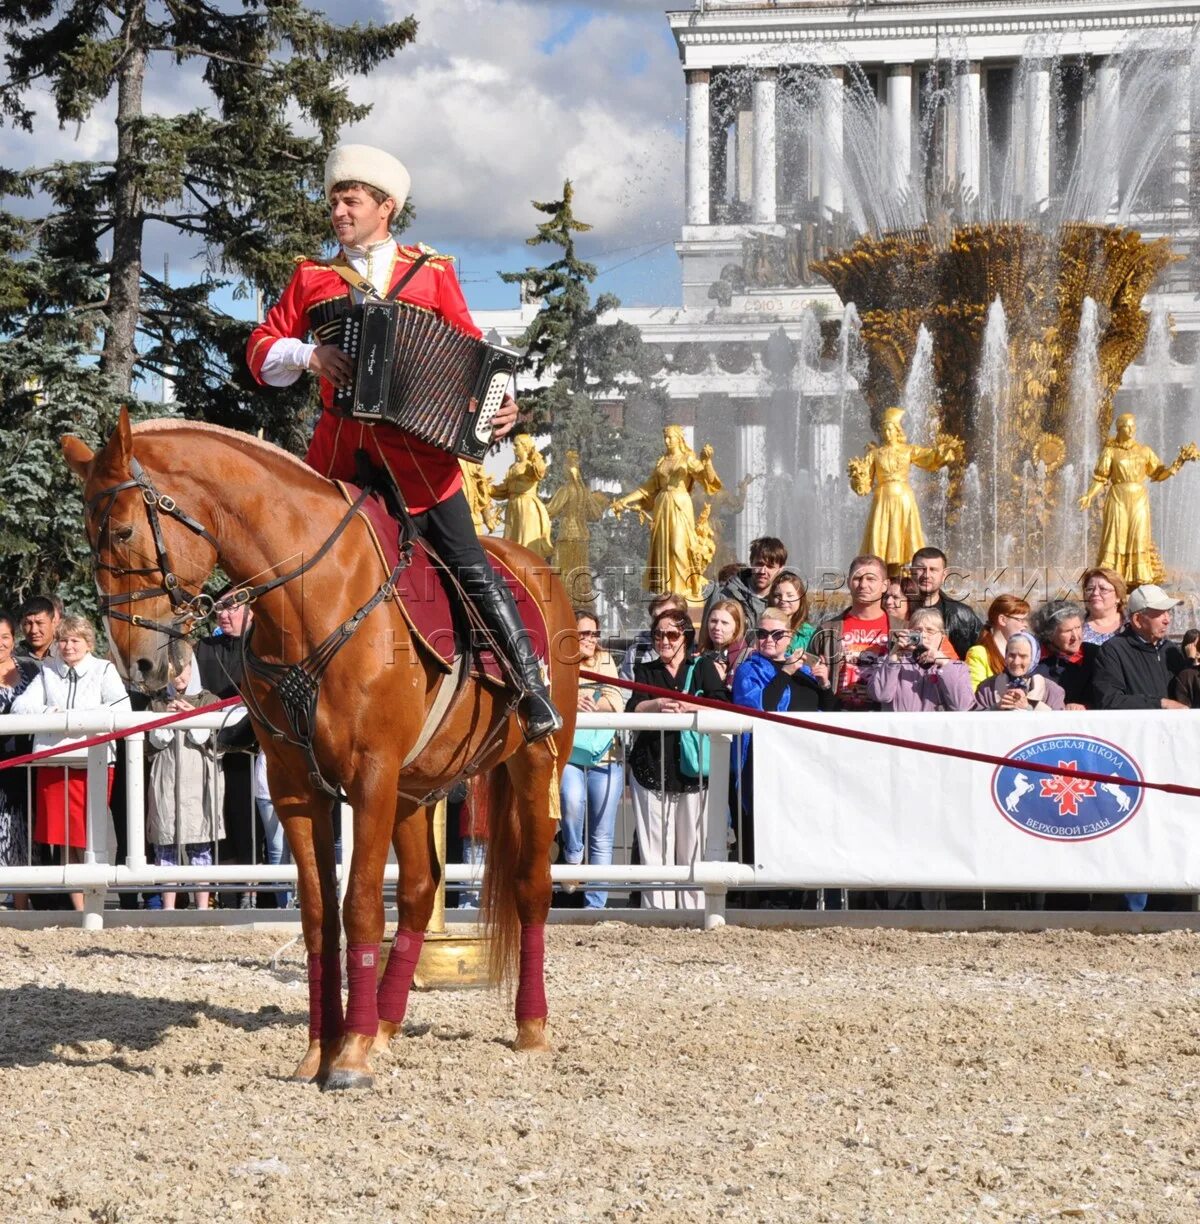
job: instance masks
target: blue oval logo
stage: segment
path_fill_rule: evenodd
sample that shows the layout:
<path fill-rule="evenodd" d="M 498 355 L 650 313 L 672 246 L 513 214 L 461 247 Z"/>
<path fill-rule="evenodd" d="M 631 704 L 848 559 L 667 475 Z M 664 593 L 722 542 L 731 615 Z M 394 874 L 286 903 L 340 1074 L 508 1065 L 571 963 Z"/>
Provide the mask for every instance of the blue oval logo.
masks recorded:
<path fill-rule="evenodd" d="M 1126 784 L 1143 780 L 1138 764 L 1118 746 L 1095 737 L 1080 735 L 1039 736 L 1007 754 L 1016 764 L 996 768 L 991 783 L 992 800 L 1005 819 L 1033 836 L 1058 841 L 1083 841 L 1105 836 L 1128 823 L 1140 809 L 1144 796 L 1143 788 Z M 1106 775 L 1112 782 L 1082 779 L 1062 774 L 1022 771 L 1021 762 Z"/>

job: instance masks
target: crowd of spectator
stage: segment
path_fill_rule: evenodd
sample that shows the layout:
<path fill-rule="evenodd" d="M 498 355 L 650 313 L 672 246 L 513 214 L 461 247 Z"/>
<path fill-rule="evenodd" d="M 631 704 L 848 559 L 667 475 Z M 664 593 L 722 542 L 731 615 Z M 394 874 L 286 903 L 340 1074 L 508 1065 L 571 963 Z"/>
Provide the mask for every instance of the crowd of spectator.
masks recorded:
<path fill-rule="evenodd" d="M 158 713 L 183 712 L 235 694 L 240 676 L 239 638 L 250 614 L 241 608 L 219 614 L 215 633 L 197 642 L 194 655 L 185 642 L 172 645 L 170 681 L 161 694 L 130 693 L 114 664 L 97 649 L 96 629 L 87 619 L 67 613 L 54 596 L 28 598 L 18 615 L 0 614 L 0 714 L 32 714 L 131 708 Z M 289 862 L 281 826 L 271 804 L 256 742 L 239 709 L 220 732 L 161 728 L 148 733 L 144 781 L 147 854 L 161 866 Z M 117 861 L 126 858 L 126 755 L 110 746 L 108 777 L 109 812 L 87 828 L 86 752 L 70 750 L 82 737 L 43 731 L 35 736 L 0 736 L 0 760 L 47 748 L 66 749 L 37 767 L 0 770 L 0 866 L 50 865 L 81 861 L 87 850 L 104 848 L 112 830 Z M 59 895 L 10 894 L 15 909 L 83 907 L 82 893 Z M 121 906 L 173 909 L 179 900 L 173 891 L 120 894 Z M 249 908 L 259 904 L 290 905 L 290 893 L 283 891 L 257 899 L 251 891 L 230 895 L 224 902 Z M 188 903 L 206 909 L 211 895 L 203 890 L 190 895 Z"/>
<path fill-rule="evenodd" d="M 900 574 L 872 555 L 855 556 L 847 566 L 848 603 L 826 615 L 814 615 L 803 576 L 789 567 L 783 541 L 765 536 L 751 543 L 749 565 L 729 567 L 713 587 L 697 626 L 685 599 L 669 593 L 650 601 L 648 623 L 616 659 L 601 641 L 601 624 L 591 609 L 576 613 L 582 667 L 593 673 L 656 688 L 658 695 L 624 691 L 597 678 L 580 679 L 578 709 L 587 712 L 686 713 L 694 695 L 754 710 L 822 715 L 835 711 L 1029 712 L 1100 709 L 1184 709 L 1200 707 L 1200 631 L 1190 629 L 1177 646 L 1169 637 L 1176 600 L 1155 584 L 1129 591 L 1118 573 L 1092 568 L 1081 577 L 1082 601 L 1058 598 L 1035 608 L 1014 594 L 993 599 L 982 622 L 970 605 L 945 595 L 949 560 L 936 547 L 921 548 Z M 565 864 L 610 865 L 621 799 L 628 793 L 635 831 L 635 862 L 685 866 L 700 855 L 709 775 L 705 741 L 693 732 L 581 730 L 562 770 L 560 849 Z M 98 651 L 94 627 L 49 596 L 36 596 L 15 616 L 0 614 L 0 713 L 26 714 L 111 707 L 180 712 L 235 694 L 240 680 L 240 640 L 252 615 L 245 607 L 221 611 L 215 632 L 190 649 L 173 648 L 170 684 L 152 699 L 128 692 L 115 666 Z M 148 849 L 157 865 L 288 863 L 286 844 L 250 725 L 239 712 L 219 733 L 165 729 L 150 734 L 145 780 Z M 46 767 L 0 771 L 0 866 L 79 861 L 92 838 L 109 834 L 86 826 L 86 760 L 68 751 Z M 730 853 L 742 862 L 754 862 L 753 736 L 736 744 L 728 792 Z M 125 857 L 125 754 L 110 753 L 109 788 L 118 859 Z M 457 824 L 464 861 L 482 862 L 486 836 L 465 801 Z M 645 889 L 639 894 L 643 906 L 696 908 L 704 900 L 698 890 Z M 71 747 L 61 735 L 0 738 L 0 760 L 40 747 Z M 178 899 L 170 892 L 122 895 L 122 905 L 172 908 Z M 577 889 L 576 904 L 602 909 L 609 899 L 603 886 Z M 887 894 L 905 904 L 941 904 L 938 894 Z M 256 903 L 292 904 L 291 892 L 282 889 Z M 253 906 L 254 892 L 228 895 L 224 904 Z M 1147 898 L 1130 893 L 1122 903 L 1139 909 Z M 189 903 L 205 908 L 210 895 L 198 891 Z M 14 893 L 12 905 L 27 909 L 32 898 Z M 462 890 L 460 904 L 476 902 L 473 890 Z"/>
<path fill-rule="evenodd" d="M 632 712 L 674 713 L 697 709 L 687 699 L 694 693 L 752 710 L 800 712 L 818 717 L 831 711 L 976 712 L 1020 713 L 1099 709 L 1180 709 L 1200 707 L 1200 631 L 1190 629 L 1177 646 L 1169 638 L 1173 611 L 1181 603 L 1155 584 L 1129 591 L 1120 575 L 1106 568 L 1088 569 L 1081 578 L 1083 601 L 1056 598 L 1036 608 L 1014 594 L 993 599 L 982 622 L 969 604 L 946 595 L 949 559 L 934 546 L 920 549 L 902 573 L 892 573 L 878 556 L 857 556 L 847 566 L 848 605 L 822 617 L 811 617 L 808 592 L 800 574 L 788 568 L 783 541 L 766 536 L 751 543 L 750 565 L 730 567 L 710 592 L 696 633 L 684 600 L 667 594 L 650 602 L 649 627 L 635 637 L 620 667 L 621 677 L 678 693 L 678 697 L 628 695 L 624 708 Z M 689 767 L 688 732 L 636 732 L 628 747 L 630 793 L 636 839 L 634 861 L 678 866 L 694 862 L 700 851 L 706 780 Z M 753 736 L 745 735 L 735 749 L 729 796 L 731 853 L 742 862 L 754 862 Z M 642 890 L 644 907 L 697 906 L 700 895 L 690 891 Z M 887 894 L 892 903 L 944 906 L 945 894 Z M 1145 895 L 1097 898 L 1098 904 L 1144 908 Z M 599 627 L 592 613 L 579 613 L 588 630 L 587 657 L 591 659 Z M 577 808 L 583 782 L 564 784 L 564 809 Z M 580 837 L 563 838 L 567 862 L 580 862 Z M 580 709 L 596 709 L 595 690 L 581 681 Z M 616 762 L 610 739 L 604 769 Z M 620 782 L 607 783 L 606 802 Z M 610 837 L 604 843 L 605 864 L 611 853 Z M 1023 894 L 1021 904 L 1041 903 Z"/>

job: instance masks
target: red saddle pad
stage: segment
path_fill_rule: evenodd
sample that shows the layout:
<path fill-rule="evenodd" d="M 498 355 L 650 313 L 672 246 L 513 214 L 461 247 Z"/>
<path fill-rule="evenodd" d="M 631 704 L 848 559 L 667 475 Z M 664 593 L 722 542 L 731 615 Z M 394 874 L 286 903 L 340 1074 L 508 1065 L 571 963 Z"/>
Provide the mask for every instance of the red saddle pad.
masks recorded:
<path fill-rule="evenodd" d="M 455 656 L 463 649 L 463 618 L 454 615 L 451 599 L 452 585 L 441 568 L 432 561 L 423 540 L 414 542 L 411 564 L 400 573 L 397 583 L 398 601 L 417 643 L 421 645 L 449 671 Z M 548 663 L 548 632 L 541 602 L 529 585 L 489 548 L 489 539 L 480 539 L 493 567 L 502 575 L 514 597 L 523 624 L 539 657 Z M 399 525 L 378 496 L 369 496 L 357 514 L 367 524 L 384 577 L 392 572 L 399 558 Z M 506 681 L 491 649 L 475 651 L 472 661 L 472 673 L 502 685 Z M 349 505 L 354 503 L 362 490 L 348 482 L 334 481 Z M 461 598 L 455 589 L 452 598 L 457 602 Z M 543 580 L 547 572 L 543 567 L 540 571 Z"/>

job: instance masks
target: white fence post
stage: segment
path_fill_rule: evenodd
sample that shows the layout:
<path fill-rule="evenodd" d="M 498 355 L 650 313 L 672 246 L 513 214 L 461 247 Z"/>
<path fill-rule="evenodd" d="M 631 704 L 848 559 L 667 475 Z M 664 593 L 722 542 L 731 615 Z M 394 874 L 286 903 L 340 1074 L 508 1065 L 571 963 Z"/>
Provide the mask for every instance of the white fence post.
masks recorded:
<path fill-rule="evenodd" d="M 126 820 L 126 865 L 133 870 L 141 870 L 147 866 L 145 833 L 146 823 L 144 776 L 145 733 L 132 735 L 125 741 L 126 781 L 126 810 L 122 814 L 114 813 L 114 818 Z"/>

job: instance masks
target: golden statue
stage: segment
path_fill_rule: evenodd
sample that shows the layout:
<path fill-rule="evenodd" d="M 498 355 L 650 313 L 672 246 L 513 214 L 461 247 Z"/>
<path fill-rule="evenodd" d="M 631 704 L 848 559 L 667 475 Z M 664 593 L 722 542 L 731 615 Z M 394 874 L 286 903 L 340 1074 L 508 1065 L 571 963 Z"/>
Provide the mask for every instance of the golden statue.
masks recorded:
<path fill-rule="evenodd" d="M 712 562 L 716 551 L 717 541 L 715 530 L 711 521 L 712 501 L 705 503 L 695 525 L 696 546 L 691 558 L 693 573 L 705 574 Z"/>
<path fill-rule="evenodd" d="M 491 492 L 491 482 L 482 464 L 468 461 L 460 458 L 459 461 L 464 480 L 464 492 L 470 508 L 473 522 L 477 535 L 487 535 L 492 533 L 499 524 L 499 515 L 493 502 Z"/>
<path fill-rule="evenodd" d="M 610 505 L 617 516 L 628 509 L 635 509 L 643 521 L 650 517 L 650 545 L 643 585 L 650 592 L 676 592 L 695 602 L 702 601 L 705 585 L 703 573 L 696 570 L 694 559 L 700 551 L 691 492 L 697 480 L 709 494 L 718 492 L 723 486 L 712 464 L 713 448 L 706 444 L 698 457 L 686 441 L 682 427 L 672 424 L 663 429 L 664 451 L 647 480 L 635 490 L 613 501 Z"/>
<path fill-rule="evenodd" d="M 870 445 L 865 456 L 849 459 L 848 469 L 852 490 L 861 497 L 874 492 L 860 551 L 881 557 L 890 568 L 908 565 L 914 553 L 926 544 L 917 503 L 908 477 L 911 464 L 930 472 L 961 461 L 963 454 L 963 441 L 950 435 L 939 434 L 935 447 L 923 447 L 911 444 L 906 439 L 902 424 L 904 410 L 898 406 L 884 410 L 881 429 L 882 445 Z"/>
<path fill-rule="evenodd" d="M 1079 501 L 1080 509 L 1087 510 L 1107 484 L 1108 491 L 1104 504 L 1101 536 L 1096 566 L 1113 569 L 1124 577 L 1130 588 L 1143 583 L 1160 583 L 1165 576 L 1165 571 L 1152 537 L 1150 509 L 1145 481 L 1162 482 L 1176 474 L 1185 462 L 1200 459 L 1200 451 L 1194 442 L 1183 445 L 1171 466 L 1164 466 L 1151 447 L 1136 441 L 1136 422 L 1132 414 L 1127 413 L 1117 417 L 1115 437 L 1107 440 L 1094 472 L 1092 485 Z"/>
<path fill-rule="evenodd" d="M 574 604 L 579 605 L 593 602 L 595 595 L 592 587 L 589 555 L 590 533 L 589 524 L 600 519 L 608 506 L 608 495 L 590 490 L 583 481 L 580 466 L 580 456 L 578 450 L 566 450 L 564 458 L 566 478 L 552 496 L 546 508 L 550 520 L 559 522 L 553 553 L 553 564 L 557 567 Z"/>
<path fill-rule="evenodd" d="M 514 461 L 507 471 L 504 481 L 491 485 L 490 496 L 499 501 L 506 501 L 504 537 L 520 544 L 544 558 L 551 555 L 550 523 L 546 508 L 538 494 L 539 483 L 546 475 L 547 465 L 530 434 L 521 433 L 513 436 Z"/>

